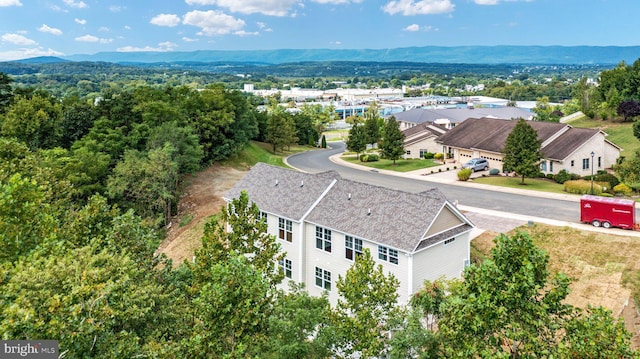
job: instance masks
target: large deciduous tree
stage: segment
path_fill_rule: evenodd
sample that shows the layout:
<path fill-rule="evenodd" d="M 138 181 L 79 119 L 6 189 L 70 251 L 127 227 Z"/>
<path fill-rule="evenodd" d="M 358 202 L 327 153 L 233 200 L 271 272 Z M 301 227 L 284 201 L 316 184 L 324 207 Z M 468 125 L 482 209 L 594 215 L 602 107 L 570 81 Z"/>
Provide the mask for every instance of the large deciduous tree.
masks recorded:
<path fill-rule="evenodd" d="M 30 149 L 53 148 L 59 144 L 60 134 L 60 122 L 62 115 L 62 106 L 46 94 L 38 93 L 31 98 L 21 97 L 14 102 L 8 109 L 4 116 L 4 120 L 0 123 L 2 135 L 9 137 L 14 137 L 28 145 Z"/>
<path fill-rule="evenodd" d="M 397 159 L 400 159 L 405 152 L 404 149 L 404 143 L 405 135 L 399 128 L 399 124 L 393 115 L 386 120 L 380 148 L 383 157 L 392 160 L 395 165 Z"/>
<path fill-rule="evenodd" d="M 636 117 L 640 115 L 640 103 L 635 100 L 625 100 L 618 105 L 617 112 L 618 115 L 623 116 L 623 121 L 625 122 L 633 120 Z"/>
<path fill-rule="evenodd" d="M 539 173 L 538 168 L 541 156 L 541 143 L 538 139 L 538 133 L 522 118 L 517 120 L 515 127 L 507 137 L 504 150 L 503 169 L 517 173 L 522 179 L 521 183 L 524 185 L 525 177 L 532 177 Z"/>

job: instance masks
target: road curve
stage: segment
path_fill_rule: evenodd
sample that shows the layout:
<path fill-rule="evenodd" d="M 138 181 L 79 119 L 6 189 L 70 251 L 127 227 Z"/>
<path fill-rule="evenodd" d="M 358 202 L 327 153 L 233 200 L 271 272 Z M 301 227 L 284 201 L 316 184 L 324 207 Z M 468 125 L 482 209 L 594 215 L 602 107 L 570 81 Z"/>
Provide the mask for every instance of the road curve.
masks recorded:
<path fill-rule="evenodd" d="M 521 216 L 529 216 L 557 221 L 578 223 L 579 219 L 579 206 L 576 201 L 551 198 L 544 198 L 517 193 L 510 193 L 485 189 L 431 182 L 427 180 L 382 174 L 378 172 L 366 171 L 338 164 L 331 161 L 330 156 L 343 152 L 345 148 L 344 142 L 330 142 L 330 149 L 309 151 L 290 156 L 287 160 L 288 164 L 300 170 L 312 173 L 335 170 L 344 178 L 390 188 L 412 192 L 421 192 L 430 188 L 437 187 L 451 201 L 457 201 L 460 206 L 478 208 L 493 211 L 511 213 Z"/>

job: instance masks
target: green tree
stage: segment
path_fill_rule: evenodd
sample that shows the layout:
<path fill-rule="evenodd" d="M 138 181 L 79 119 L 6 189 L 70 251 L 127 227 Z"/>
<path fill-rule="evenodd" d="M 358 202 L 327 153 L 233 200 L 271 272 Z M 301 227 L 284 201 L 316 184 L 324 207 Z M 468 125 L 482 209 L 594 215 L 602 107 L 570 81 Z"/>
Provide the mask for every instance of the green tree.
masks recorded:
<path fill-rule="evenodd" d="M 399 124 L 393 115 L 385 121 L 385 124 L 382 139 L 380 146 L 381 152 L 383 157 L 393 160 L 394 165 L 396 161 L 405 153 L 404 148 L 404 141 L 405 137 L 403 132 L 399 128 Z"/>
<path fill-rule="evenodd" d="M 535 114 L 535 119 L 538 121 L 546 121 L 544 122 L 552 121 L 551 113 L 554 111 L 554 107 L 549 104 L 549 98 L 546 96 L 544 96 L 536 99 L 536 105 L 533 111 Z"/>
<path fill-rule="evenodd" d="M 372 258 L 369 250 L 365 249 L 362 255 L 357 257 L 356 261 L 346 273 L 344 277 L 340 276 L 336 283 L 340 297 L 331 317 L 330 332 L 335 340 L 333 344 L 337 355 L 343 355 L 347 357 L 357 353 L 364 358 L 376 357 L 387 352 L 389 348 L 389 335 L 393 327 L 393 321 L 399 314 L 400 309 L 397 304 L 399 282 L 393 275 L 384 273 L 382 265 L 376 263 Z"/>
<path fill-rule="evenodd" d="M 18 98 L 8 109 L 1 124 L 1 134 L 8 137 L 14 137 L 28 145 L 30 149 L 49 148 L 53 148 L 59 144 L 60 134 L 60 122 L 62 115 L 62 106 L 47 95 L 39 93 L 30 98 L 22 97 Z"/>
<path fill-rule="evenodd" d="M 373 147 L 381 139 L 380 130 L 378 123 L 379 116 L 378 115 L 378 107 L 375 102 L 367 110 L 365 114 L 366 119 L 364 123 L 364 130 L 366 138 L 366 142 Z"/>
<path fill-rule="evenodd" d="M 349 136 L 346 142 L 346 146 L 349 151 L 355 152 L 358 154 L 366 149 L 366 143 L 367 143 L 364 125 L 358 124 L 354 124 L 349 131 Z"/>
<path fill-rule="evenodd" d="M 7 107 L 8 107 L 12 100 L 13 96 L 12 83 L 15 81 L 10 76 L 4 73 L 0 72 L 0 113 L 3 113 Z"/>
<path fill-rule="evenodd" d="M 176 163 L 178 174 L 194 173 L 201 168 L 201 164 L 204 154 L 203 148 L 199 143 L 197 135 L 191 127 L 187 126 L 180 126 L 177 122 L 165 122 L 158 126 L 152 129 L 147 142 L 147 150 L 150 151 L 162 148 L 168 144 L 176 150 L 172 154 L 172 161 Z"/>
<path fill-rule="evenodd" d="M 248 261 L 258 271 L 268 278 L 268 282 L 272 287 L 284 280 L 284 274 L 276 268 L 278 261 L 284 259 L 285 253 L 280 253 L 280 247 L 276 240 L 275 236 L 266 233 L 267 225 L 265 221 L 261 220 L 260 211 L 256 204 L 250 201 L 247 193 L 243 191 L 239 197 L 232 200 L 227 206 L 222 208 L 220 214 L 212 218 L 205 226 L 202 241 L 202 248 L 195 252 L 195 264 L 191 265 L 195 275 L 196 283 L 205 283 L 209 281 L 211 268 L 217 263 L 227 261 L 232 250 L 238 254 L 247 255 Z"/>
<path fill-rule="evenodd" d="M 517 232 L 514 236 L 501 235 L 494 240 L 496 245 L 491 252 L 491 260 L 487 260 L 477 266 L 471 266 L 465 272 L 463 283 L 444 304 L 442 317 L 438 324 L 445 357 L 468 357 L 476 355 L 480 357 L 556 357 L 558 353 L 558 337 L 563 323 L 562 318 L 570 313 L 570 307 L 562 303 L 569 291 L 569 280 L 564 274 L 557 274 L 552 281 L 548 281 L 549 276 L 548 267 L 549 255 L 536 247 L 529 235 L 523 232 Z"/>
<path fill-rule="evenodd" d="M 93 105 L 87 102 L 83 101 L 76 97 L 72 97 L 70 98 L 65 98 L 63 103 L 62 116 L 59 124 L 61 133 L 60 142 L 60 146 L 69 149 L 75 141 L 80 139 L 88 134 L 94 123 L 98 119 L 97 114 Z"/>
<path fill-rule="evenodd" d="M 525 177 L 532 177 L 538 174 L 539 170 L 538 167 L 541 157 L 541 143 L 538 139 L 538 134 L 524 119 L 520 118 L 512 131 L 508 136 L 505 143 L 503 165 L 504 170 L 512 171 L 520 175 L 522 179 L 521 184 L 524 184 Z"/>
<path fill-rule="evenodd" d="M 624 158 L 620 163 L 613 166 L 615 172 L 622 182 L 629 185 L 633 185 L 640 184 L 640 150 L 636 150 L 633 156 L 629 158 Z"/>

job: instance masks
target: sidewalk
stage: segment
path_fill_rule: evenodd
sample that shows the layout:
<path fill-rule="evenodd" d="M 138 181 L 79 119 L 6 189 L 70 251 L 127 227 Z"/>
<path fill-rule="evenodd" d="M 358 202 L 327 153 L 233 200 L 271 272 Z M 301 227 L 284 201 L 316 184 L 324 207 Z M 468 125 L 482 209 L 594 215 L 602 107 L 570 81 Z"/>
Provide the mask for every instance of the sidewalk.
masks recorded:
<path fill-rule="evenodd" d="M 465 187 L 517 194 L 540 198 L 548 198 L 579 202 L 581 196 L 566 194 L 561 194 L 522 189 L 494 186 L 484 184 L 474 183 L 473 178 L 482 177 L 482 172 L 472 173 L 471 181 L 458 181 L 457 176 L 458 169 L 452 169 L 456 164 L 451 163 L 404 173 L 386 170 L 379 170 L 345 161 L 340 158 L 341 154 L 337 154 L 330 157 L 331 162 L 365 171 L 373 171 L 387 175 L 410 178 L 430 182 L 447 184 Z M 640 237 L 640 231 L 634 231 L 615 228 L 604 229 L 577 222 L 568 222 L 532 216 L 496 211 L 462 205 L 457 205 L 457 208 L 464 212 L 478 228 L 472 235 L 473 238 L 486 230 L 503 233 L 521 225 L 532 223 L 542 223 L 555 226 L 566 226 L 582 230 L 586 230 L 608 234 L 623 236 Z M 450 171 L 445 171 L 448 166 Z"/>

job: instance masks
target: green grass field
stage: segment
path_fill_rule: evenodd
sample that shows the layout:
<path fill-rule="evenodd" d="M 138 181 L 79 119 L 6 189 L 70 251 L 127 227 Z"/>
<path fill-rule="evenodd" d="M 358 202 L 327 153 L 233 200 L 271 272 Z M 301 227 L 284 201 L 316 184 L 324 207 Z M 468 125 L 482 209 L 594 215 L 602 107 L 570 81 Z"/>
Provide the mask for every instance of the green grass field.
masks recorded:
<path fill-rule="evenodd" d="M 521 177 L 489 176 L 474 178 L 472 182 L 491 185 L 505 187 L 522 189 L 566 194 L 569 194 L 563 190 L 563 185 L 551 180 L 526 178 L 523 186 Z"/>
<path fill-rule="evenodd" d="M 287 168 L 289 167 L 284 163 L 283 158 L 293 154 L 310 150 L 311 148 L 307 146 L 291 146 L 290 149 L 273 153 L 272 148 L 270 144 L 255 141 L 251 141 L 239 154 L 232 156 L 221 164 L 223 165 L 243 170 L 260 162 Z"/>
<path fill-rule="evenodd" d="M 401 159 L 396 161 L 394 166 L 393 161 L 384 158 L 374 162 L 362 162 L 354 155 L 347 155 L 340 158 L 348 162 L 365 166 L 377 169 L 401 172 L 408 172 L 440 165 L 440 164 L 433 161 L 424 159 L 406 160 Z"/>
<path fill-rule="evenodd" d="M 568 122 L 571 125 L 575 127 L 592 128 L 599 128 L 608 134 L 607 139 L 623 149 L 621 156 L 625 156 L 628 157 L 633 155 L 635 151 L 640 149 L 640 141 L 633 135 L 632 122 L 621 123 L 623 122 L 593 120 L 585 116 Z"/>

